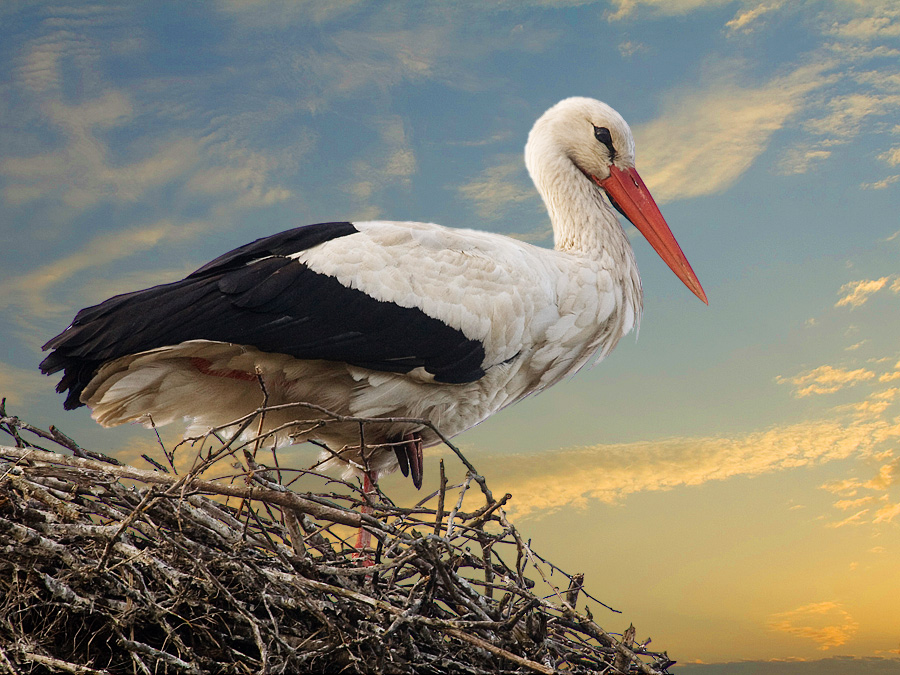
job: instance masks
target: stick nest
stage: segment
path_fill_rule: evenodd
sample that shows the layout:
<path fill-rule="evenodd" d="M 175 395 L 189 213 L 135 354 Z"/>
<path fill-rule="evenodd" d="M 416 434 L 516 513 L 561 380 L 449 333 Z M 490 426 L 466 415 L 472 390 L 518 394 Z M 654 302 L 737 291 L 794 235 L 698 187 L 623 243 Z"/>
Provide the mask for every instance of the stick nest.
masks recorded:
<path fill-rule="evenodd" d="M 176 471 L 175 451 L 160 446 L 165 463 L 144 455 L 154 470 L 139 469 L 82 448 L 52 426 L 47 432 L 8 415 L 0 404 L 0 429 L 10 438 L 0 449 L 0 673 L 391 673 L 666 673 L 674 661 L 636 641 L 633 626 L 616 635 L 603 630 L 594 620 L 587 605 L 578 612 L 578 599 L 605 608 L 582 588 L 583 575 L 568 575 L 536 553 L 509 521 L 503 508 L 510 495 L 495 500 L 484 480 L 450 442 L 444 440 L 468 470 L 464 482 L 448 486 L 441 460 L 441 488 L 412 508 L 397 507 L 384 493 L 367 494 L 356 484 L 301 470 L 261 463 L 263 438 L 237 442 L 214 432 L 176 450 L 194 453 L 190 470 Z M 351 542 L 359 526 L 371 534 L 373 545 L 361 553 Z M 353 421 L 310 405 L 321 413 L 320 425 Z M 261 421 L 265 408 L 239 422 L 246 431 Z M 366 428 L 378 420 L 357 420 L 364 449 Z M 303 492 L 293 482 L 299 477 L 313 489 Z"/>

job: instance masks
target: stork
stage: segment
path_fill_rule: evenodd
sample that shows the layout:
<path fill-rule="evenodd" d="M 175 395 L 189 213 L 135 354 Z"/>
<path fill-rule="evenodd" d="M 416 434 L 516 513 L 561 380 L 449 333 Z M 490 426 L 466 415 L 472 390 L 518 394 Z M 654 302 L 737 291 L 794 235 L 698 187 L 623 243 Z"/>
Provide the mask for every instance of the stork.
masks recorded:
<path fill-rule="evenodd" d="M 262 380 L 268 405 L 308 401 L 347 416 L 427 419 L 448 438 L 468 429 L 508 405 L 548 388 L 582 367 L 594 356 L 602 360 L 641 319 L 642 289 L 634 254 L 615 211 L 632 222 L 685 285 L 705 303 L 707 296 L 634 166 L 634 143 L 630 129 L 619 113 L 600 101 L 581 97 L 565 99 L 545 112 L 531 130 L 525 150 L 526 166 L 549 212 L 556 246 L 551 250 L 492 233 L 413 222 L 332 222 L 303 226 L 260 239 L 222 255 L 181 280 L 118 296 L 79 312 L 69 327 L 43 347 L 52 351 L 40 365 L 46 375 L 64 371 L 56 391 L 67 392 L 66 409 L 89 405 L 94 419 L 105 427 L 130 422 L 161 425 L 185 418 L 188 434 L 200 434 L 256 411 L 263 401 Z M 440 440 L 428 426 L 406 422 L 387 423 L 370 432 L 362 445 L 357 424 L 327 425 L 298 438 L 289 423 L 318 413 L 297 408 L 266 414 L 265 424 L 275 444 L 317 439 L 335 451 L 327 462 L 369 479 L 398 468 L 420 488 L 423 475 L 422 449 Z M 359 456 L 364 446 L 378 449 L 370 457 Z"/>

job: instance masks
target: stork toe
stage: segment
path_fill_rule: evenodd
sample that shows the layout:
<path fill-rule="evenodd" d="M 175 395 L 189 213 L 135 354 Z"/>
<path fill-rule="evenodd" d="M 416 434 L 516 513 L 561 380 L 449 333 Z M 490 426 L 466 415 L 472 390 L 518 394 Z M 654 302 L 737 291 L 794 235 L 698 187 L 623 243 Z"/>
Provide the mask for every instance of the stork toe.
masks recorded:
<path fill-rule="evenodd" d="M 402 436 L 398 444 L 394 446 L 395 453 L 397 458 L 400 470 L 404 477 L 411 474 L 413 483 L 416 489 L 420 489 L 423 481 L 423 460 L 422 439 L 420 435 L 416 433 L 407 433 Z"/>

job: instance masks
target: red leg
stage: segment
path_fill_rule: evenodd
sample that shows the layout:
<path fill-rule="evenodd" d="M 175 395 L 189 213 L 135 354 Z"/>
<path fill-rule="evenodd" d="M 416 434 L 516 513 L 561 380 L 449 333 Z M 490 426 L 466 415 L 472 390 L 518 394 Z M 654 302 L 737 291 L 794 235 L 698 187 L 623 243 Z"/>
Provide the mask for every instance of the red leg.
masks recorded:
<path fill-rule="evenodd" d="M 358 551 L 353 555 L 354 559 L 362 560 L 362 566 L 373 566 L 374 562 L 370 555 L 365 552 L 370 547 L 371 541 L 371 533 L 360 526 L 357 537 L 355 547 Z M 377 472 L 364 472 L 363 491 L 367 497 L 373 497 L 376 493 L 374 485 L 377 480 Z M 373 514 L 373 507 L 366 503 L 361 506 L 361 513 L 369 515 Z"/>

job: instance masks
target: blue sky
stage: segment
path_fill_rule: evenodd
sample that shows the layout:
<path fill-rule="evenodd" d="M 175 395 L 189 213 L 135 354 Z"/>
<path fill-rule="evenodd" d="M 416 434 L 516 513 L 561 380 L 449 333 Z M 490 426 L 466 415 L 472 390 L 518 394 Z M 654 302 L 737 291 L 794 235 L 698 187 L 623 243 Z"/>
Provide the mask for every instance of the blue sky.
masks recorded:
<path fill-rule="evenodd" d="M 56 424 L 86 445 L 128 453 L 153 441 L 141 428 L 99 429 L 84 410 L 65 413 L 52 381 L 37 374 L 41 344 L 64 328 L 77 310 L 111 295 L 178 278 L 235 245 L 307 222 L 371 218 L 426 221 L 495 231 L 550 246 L 549 221 L 521 163 L 522 148 L 533 121 L 560 98 L 577 95 L 603 99 L 624 115 L 636 133 L 637 165 L 708 293 L 710 306 L 697 302 L 633 230 L 646 297 L 639 339 L 626 338 L 602 365 L 494 417 L 457 440 L 498 490 L 513 492 L 513 514 L 525 532 L 572 570 L 585 571 L 591 587 L 682 663 L 755 661 L 774 672 L 786 660 L 835 656 L 894 660 L 900 653 L 896 572 L 900 550 L 900 347 L 900 197 L 900 1 L 655 0 L 403 3 L 357 1 L 279 2 L 225 1 L 200 4 L 7 2 L 0 6 L 0 273 L 0 387 L 12 411 L 37 424 Z M 645 545 L 612 555 L 603 542 L 618 535 Z M 435 481 L 434 452 L 425 478 Z"/>

